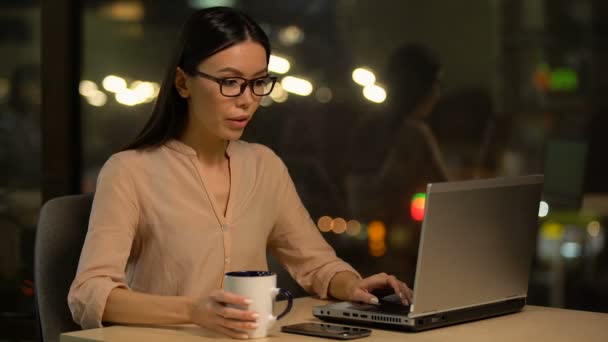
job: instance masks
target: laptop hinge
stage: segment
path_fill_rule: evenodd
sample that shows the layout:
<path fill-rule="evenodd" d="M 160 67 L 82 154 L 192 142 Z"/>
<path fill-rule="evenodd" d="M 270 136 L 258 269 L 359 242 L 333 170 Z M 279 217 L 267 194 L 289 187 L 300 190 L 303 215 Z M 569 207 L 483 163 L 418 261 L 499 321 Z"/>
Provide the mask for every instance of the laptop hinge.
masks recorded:
<path fill-rule="evenodd" d="M 456 307 L 447 310 L 443 310 L 440 312 L 447 312 L 457 310 L 470 308 L 479 306 L 492 304 L 504 302 L 506 300 L 511 300 L 521 298 L 526 298 L 526 296 L 524 295 L 514 295 L 512 296 L 506 297 L 500 300 L 486 302 L 468 306 Z M 413 313 L 413 308 L 412 308 L 409 315 L 408 316 L 412 318 L 416 318 L 421 316 L 433 314 L 439 312 L 437 309 L 430 310 L 420 313 Z"/>

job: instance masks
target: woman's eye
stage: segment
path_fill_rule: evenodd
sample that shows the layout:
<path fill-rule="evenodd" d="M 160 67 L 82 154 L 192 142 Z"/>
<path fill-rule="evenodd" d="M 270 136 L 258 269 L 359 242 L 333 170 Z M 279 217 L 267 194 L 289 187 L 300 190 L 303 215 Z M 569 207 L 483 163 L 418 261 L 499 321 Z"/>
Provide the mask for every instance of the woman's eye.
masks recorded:
<path fill-rule="evenodd" d="M 239 85 L 239 80 L 237 79 L 223 79 L 222 82 L 223 85 L 228 86 L 235 86 Z"/>
<path fill-rule="evenodd" d="M 262 87 L 266 85 L 267 81 L 266 79 L 257 79 L 256 81 L 255 79 L 254 86 Z"/>

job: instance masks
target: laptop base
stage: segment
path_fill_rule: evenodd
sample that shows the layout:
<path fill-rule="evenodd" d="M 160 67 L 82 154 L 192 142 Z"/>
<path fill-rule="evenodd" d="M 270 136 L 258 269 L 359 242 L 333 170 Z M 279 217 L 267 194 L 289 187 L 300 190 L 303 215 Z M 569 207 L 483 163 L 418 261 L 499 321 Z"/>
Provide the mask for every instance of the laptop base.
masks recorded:
<path fill-rule="evenodd" d="M 353 319 L 352 313 L 331 311 L 331 304 L 313 308 L 313 315 L 318 318 L 325 321 L 336 323 L 392 330 L 407 331 L 416 332 L 455 324 L 473 321 L 506 314 L 518 312 L 526 305 L 526 298 L 517 298 L 502 302 L 483 305 L 470 308 L 461 309 L 408 319 L 409 324 L 402 324 L 388 323 L 383 315 L 367 315 L 368 319 Z"/>

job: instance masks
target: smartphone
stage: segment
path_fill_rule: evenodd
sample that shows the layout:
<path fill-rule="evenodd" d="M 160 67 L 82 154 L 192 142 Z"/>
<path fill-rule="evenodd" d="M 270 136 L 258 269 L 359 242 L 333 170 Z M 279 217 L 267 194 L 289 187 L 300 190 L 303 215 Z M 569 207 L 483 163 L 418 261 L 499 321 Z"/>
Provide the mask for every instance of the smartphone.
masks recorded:
<path fill-rule="evenodd" d="M 280 327 L 282 332 L 300 334 L 321 337 L 331 338 L 335 339 L 346 340 L 369 336 L 372 331 L 368 329 L 321 323 L 300 323 L 291 325 L 284 326 Z"/>

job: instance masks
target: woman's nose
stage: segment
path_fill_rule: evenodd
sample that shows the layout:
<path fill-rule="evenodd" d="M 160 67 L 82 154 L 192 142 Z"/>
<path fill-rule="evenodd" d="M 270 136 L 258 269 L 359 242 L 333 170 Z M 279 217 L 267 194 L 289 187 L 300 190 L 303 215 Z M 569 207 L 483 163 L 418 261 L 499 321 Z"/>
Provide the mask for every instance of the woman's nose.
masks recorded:
<path fill-rule="evenodd" d="M 249 106 L 254 100 L 254 95 L 250 86 L 247 86 L 239 97 L 237 97 L 237 105 L 242 106 Z"/>

